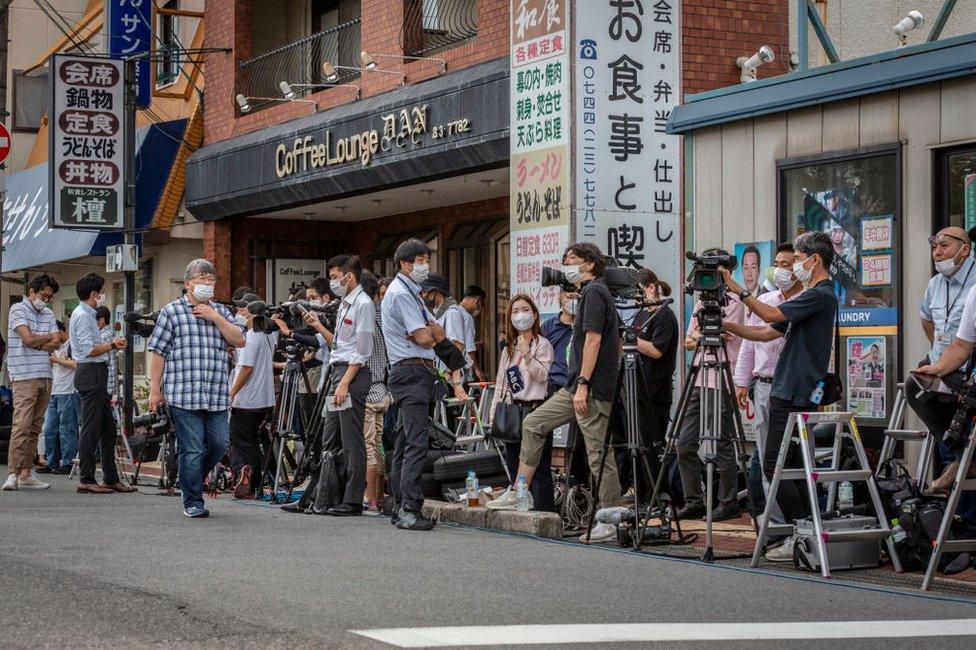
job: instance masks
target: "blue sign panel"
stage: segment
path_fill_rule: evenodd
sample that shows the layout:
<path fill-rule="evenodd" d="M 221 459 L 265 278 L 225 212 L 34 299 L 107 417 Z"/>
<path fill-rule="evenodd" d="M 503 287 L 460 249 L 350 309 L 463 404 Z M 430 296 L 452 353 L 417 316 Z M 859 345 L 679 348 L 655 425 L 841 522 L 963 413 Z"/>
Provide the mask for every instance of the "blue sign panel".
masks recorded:
<path fill-rule="evenodd" d="M 137 97 L 136 103 L 141 109 L 150 106 L 152 93 L 151 82 L 151 64 L 147 56 L 151 49 L 153 36 L 152 23 L 152 0 L 106 0 L 108 15 L 109 52 L 112 57 L 129 58 L 144 54 L 144 58 L 138 59 L 136 65 Z"/>

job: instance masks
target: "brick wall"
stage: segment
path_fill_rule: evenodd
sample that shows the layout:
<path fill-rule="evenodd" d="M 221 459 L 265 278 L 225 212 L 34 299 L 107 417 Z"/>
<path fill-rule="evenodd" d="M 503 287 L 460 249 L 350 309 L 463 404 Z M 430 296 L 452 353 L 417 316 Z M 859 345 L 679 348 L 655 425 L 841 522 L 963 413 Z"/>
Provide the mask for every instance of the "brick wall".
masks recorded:
<path fill-rule="evenodd" d="M 683 60 L 683 93 L 688 95 L 740 83 L 740 71 L 735 62 L 737 56 L 748 56 L 756 52 L 761 45 L 769 45 L 775 53 L 776 61 L 759 68 L 759 78 L 780 75 L 788 70 L 789 48 L 789 0 L 684 0 L 682 16 Z"/>

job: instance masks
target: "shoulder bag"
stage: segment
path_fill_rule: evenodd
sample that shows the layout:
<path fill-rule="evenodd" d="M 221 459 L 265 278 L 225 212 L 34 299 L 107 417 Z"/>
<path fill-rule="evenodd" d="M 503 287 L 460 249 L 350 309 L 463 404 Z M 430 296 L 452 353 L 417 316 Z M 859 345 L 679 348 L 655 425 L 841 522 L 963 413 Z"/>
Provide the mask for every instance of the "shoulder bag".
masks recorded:
<path fill-rule="evenodd" d="M 489 435 L 495 441 L 507 443 L 520 443 L 522 437 L 521 432 L 523 416 L 523 410 L 522 405 L 514 401 L 509 377 L 507 372 L 503 394 L 496 406 Z"/>
<path fill-rule="evenodd" d="M 823 378 L 823 396 L 818 406 L 828 406 L 839 402 L 843 396 L 843 383 L 837 370 L 841 367 L 840 344 L 839 321 L 839 302 L 835 314 L 835 326 L 833 338 L 834 342 L 834 372 L 828 372 Z"/>

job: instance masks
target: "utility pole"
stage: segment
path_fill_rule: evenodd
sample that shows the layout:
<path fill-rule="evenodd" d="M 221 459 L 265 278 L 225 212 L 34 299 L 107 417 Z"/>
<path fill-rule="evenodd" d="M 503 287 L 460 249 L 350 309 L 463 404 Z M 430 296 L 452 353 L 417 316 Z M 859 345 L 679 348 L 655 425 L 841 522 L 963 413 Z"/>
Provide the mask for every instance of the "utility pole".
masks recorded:
<path fill-rule="evenodd" d="M 124 147 L 125 167 L 124 172 L 125 198 L 123 227 L 124 231 L 124 244 L 135 245 L 136 206 L 136 121 L 137 100 L 136 59 L 125 59 Z M 123 319 L 126 344 L 123 356 L 123 430 L 125 436 L 132 433 L 134 380 L 134 324 Z M 126 270 L 124 274 L 124 313 L 128 314 L 134 311 L 135 295 L 135 270 Z M 137 267 L 140 255 L 137 250 L 135 257 Z"/>

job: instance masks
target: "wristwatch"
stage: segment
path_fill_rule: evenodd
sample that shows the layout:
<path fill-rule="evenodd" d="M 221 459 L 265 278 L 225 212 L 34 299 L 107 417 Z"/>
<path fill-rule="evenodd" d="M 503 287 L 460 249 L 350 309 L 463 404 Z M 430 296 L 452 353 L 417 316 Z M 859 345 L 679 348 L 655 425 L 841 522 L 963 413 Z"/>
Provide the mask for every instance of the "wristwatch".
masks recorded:
<path fill-rule="evenodd" d="M 113 351 L 117 349 L 116 343 L 117 342 L 113 341 L 110 343 L 110 347 Z"/>
<path fill-rule="evenodd" d="M 577 380 L 577 384 L 580 386 L 589 386 L 591 382 L 590 383 L 590 379 L 582 376 L 580 376 Z"/>
<path fill-rule="evenodd" d="M 747 289 L 743 289 L 745 290 L 740 291 L 738 295 L 740 299 L 740 301 L 743 301 L 752 295 L 750 291 Z"/>

